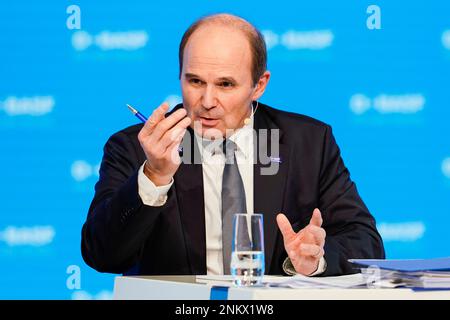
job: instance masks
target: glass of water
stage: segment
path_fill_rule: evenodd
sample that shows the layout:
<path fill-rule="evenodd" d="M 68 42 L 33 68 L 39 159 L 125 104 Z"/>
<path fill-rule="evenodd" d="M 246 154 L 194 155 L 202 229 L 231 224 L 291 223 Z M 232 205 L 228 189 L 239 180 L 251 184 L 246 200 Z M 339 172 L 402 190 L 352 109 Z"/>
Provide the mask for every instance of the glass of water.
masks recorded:
<path fill-rule="evenodd" d="M 263 223 L 263 215 L 260 214 L 236 213 L 233 218 L 232 255 L 230 269 L 233 276 L 234 284 L 238 286 L 248 286 L 261 285 L 263 276 L 265 271 L 264 246 Z"/>

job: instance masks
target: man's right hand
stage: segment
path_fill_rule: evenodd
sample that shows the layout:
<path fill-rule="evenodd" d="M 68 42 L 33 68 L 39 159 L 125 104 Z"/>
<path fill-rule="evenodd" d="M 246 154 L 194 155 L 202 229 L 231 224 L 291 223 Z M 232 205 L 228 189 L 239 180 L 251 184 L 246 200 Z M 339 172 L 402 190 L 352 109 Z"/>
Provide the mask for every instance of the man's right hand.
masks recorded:
<path fill-rule="evenodd" d="M 187 113 L 183 107 L 166 118 L 165 115 L 169 108 L 168 103 L 162 103 L 152 114 L 148 119 L 138 135 L 138 139 L 147 159 L 144 169 L 145 175 L 157 186 L 165 185 L 169 184 L 172 178 L 175 174 L 181 162 L 178 152 L 178 148 L 185 133 L 186 129 L 191 124 L 191 119 L 186 117 Z"/>

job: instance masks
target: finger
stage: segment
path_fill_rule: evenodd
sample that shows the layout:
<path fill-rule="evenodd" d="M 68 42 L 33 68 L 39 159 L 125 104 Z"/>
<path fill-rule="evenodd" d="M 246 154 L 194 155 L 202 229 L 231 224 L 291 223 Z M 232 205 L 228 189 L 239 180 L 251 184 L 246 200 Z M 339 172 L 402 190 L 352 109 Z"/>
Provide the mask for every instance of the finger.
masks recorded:
<path fill-rule="evenodd" d="M 171 128 L 164 133 L 158 141 L 154 142 L 155 143 L 164 147 L 166 147 L 169 145 L 180 135 L 183 130 L 184 132 L 188 126 L 189 128 L 190 122 L 191 124 L 191 119 L 187 117 L 184 117 Z M 152 134 L 152 138 L 151 140 L 155 139 L 154 134 Z"/>
<path fill-rule="evenodd" d="M 314 225 L 318 227 L 321 227 L 323 221 L 320 210 L 317 208 L 315 209 L 314 209 L 310 222 L 310 224 Z"/>
<path fill-rule="evenodd" d="M 290 242 L 294 240 L 296 235 L 289 221 L 285 215 L 281 213 L 279 214 L 278 214 L 276 218 L 278 226 L 282 234 L 285 241 L 286 242 Z"/>
<path fill-rule="evenodd" d="M 153 130 L 154 127 L 162 120 L 169 107 L 168 103 L 164 102 L 157 108 L 153 111 L 152 115 L 148 118 L 143 127 L 141 130 L 140 135 L 144 136 L 148 136 Z"/>
<path fill-rule="evenodd" d="M 184 132 L 191 122 L 191 118 L 186 117 L 179 122 L 171 129 L 166 132 L 160 140 L 156 140 L 155 134 L 154 132 L 145 140 L 144 145 L 156 158 L 160 158 L 164 157 L 164 155 L 167 149 L 172 143 L 180 135 L 183 130 Z"/>
<path fill-rule="evenodd" d="M 169 116 L 159 122 L 155 127 L 152 133 L 152 140 L 155 142 L 159 141 L 164 134 L 182 120 L 186 118 L 186 109 L 182 108 L 176 111 Z"/>
<path fill-rule="evenodd" d="M 326 236 L 326 232 L 323 228 L 315 226 L 310 224 L 303 230 L 305 234 L 302 238 L 304 237 L 306 243 L 309 243 L 312 239 L 314 243 L 320 245 L 324 243 Z M 308 234 L 312 236 L 310 237 L 305 236 Z"/>
<path fill-rule="evenodd" d="M 166 117 L 162 120 L 153 128 L 145 139 L 145 144 L 157 151 L 157 149 L 164 151 L 166 146 L 171 143 L 169 142 L 165 144 L 164 148 L 159 148 L 161 147 L 159 144 L 160 140 L 164 135 L 166 133 L 170 130 L 172 126 L 175 127 L 174 124 L 176 125 L 182 118 L 187 119 L 183 116 L 186 114 L 186 111 L 180 109 L 171 114 L 170 116 Z"/>
<path fill-rule="evenodd" d="M 316 243 L 314 236 L 311 232 L 308 232 L 308 228 L 306 227 L 299 231 L 298 236 L 300 238 L 301 242 L 309 243 L 313 244 Z"/>
<path fill-rule="evenodd" d="M 177 136 L 175 140 L 167 147 L 165 156 L 170 158 L 173 164 L 180 164 L 181 162 L 181 158 L 179 154 L 179 147 L 184 136 L 186 130 L 185 130 L 178 136 Z"/>
<path fill-rule="evenodd" d="M 306 243 L 303 241 L 298 237 L 297 237 L 286 247 L 286 251 L 294 254 L 297 256 L 309 256 L 309 252 L 304 250 L 307 249 L 312 248 L 316 248 L 316 252 L 315 250 L 314 253 L 317 253 L 317 247 L 322 247 L 314 242 Z"/>
<path fill-rule="evenodd" d="M 285 243 L 285 248 L 286 252 L 294 252 L 298 249 L 302 242 L 302 241 L 299 236 L 295 236 L 292 240 L 287 243 Z"/>
<path fill-rule="evenodd" d="M 298 253 L 292 250 L 289 254 L 289 258 L 296 271 L 297 272 L 304 275 L 309 275 L 314 272 L 317 268 L 317 259 L 310 256 L 303 256 Z"/>
<path fill-rule="evenodd" d="M 168 151 L 170 151 L 175 144 L 179 144 L 182 140 L 186 133 L 186 127 L 177 126 L 171 130 L 171 133 L 166 133 L 167 135 L 167 139 L 165 136 L 163 144 L 162 140 L 157 144 L 157 148 L 163 151 L 161 152 L 164 153 Z"/>
<path fill-rule="evenodd" d="M 324 252 L 323 248 L 317 245 L 303 243 L 299 246 L 298 253 L 302 256 L 312 257 L 316 259 L 318 259 L 323 256 Z"/>
<path fill-rule="evenodd" d="M 182 130 L 177 131 L 177 134 L 172 134 L 171 133 L 170 138 L 164 140 L 164 142 L 160 141 L 160 142 L 155 144 L 149 143 L 151 150 L 151 155 L 156 159 L 160 159 L 167 158 L 167 160 L 170 156 L 170 153 L 173 148 L 174 144 L 180 144 L 185 134 L 185 129 L 184 129 Z"/>
<path fill-rule="evenodd" d="M 296 250 L 291 250 L 289 251 L 288 252 L 288 256 L 291 261 L 291 262 L 296 270 L 297 272 L 300 261 L 302 257 L 296 253 Z"/>
<path fill-rule="evenodd" d="M 179 138 L 179 136 L 183 137 L 187 127 L 191 124 L 191 119 L 187 117 L 184 118 L 184 119 L 179 122 L 171 129 L 165 133 L 158 143 L 161 147 L 162 149 L 166 150 L 175 140 Z"/>

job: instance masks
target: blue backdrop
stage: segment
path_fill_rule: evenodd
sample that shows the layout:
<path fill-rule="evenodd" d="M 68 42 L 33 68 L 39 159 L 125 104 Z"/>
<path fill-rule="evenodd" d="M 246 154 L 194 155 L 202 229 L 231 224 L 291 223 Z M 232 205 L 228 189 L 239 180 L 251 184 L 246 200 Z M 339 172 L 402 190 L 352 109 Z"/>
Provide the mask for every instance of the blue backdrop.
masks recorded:
<path fill-rule="evenodd" d="M 282 109 L 310 115 L 332 125 L 344 159 L 363 198 L 377 220 L 389 258 L 418 258 L 450 256 L 450 136 L 448 127 L 450 118 L 450 2 L 444 1 L 228 1 L 16 1 L 0 2 L 0 153 L 1 179 L 0 242 L 0 298 L 20 298 L 95 299 L 110 298 L 113 287 L 113 275 L 97 273 L 85 265 L 80 254 L 80 233 L 93 193 L 104 143 L 111 134 L 137 121 L 124 106 L 128 102 L 148 114 L 165 99 L 174 104 L 180 101 L 177 52 L 180 38 L 189 24 L 202 15 L 225 11 L 243 16 L 263 31 L 268 45 L 269 68 L 273 76 L 261 101 Z M 67 10 L 70 5 L 78 5 L 81 19 L 76 20 L 75 11 Z M 372 4 L 377 5 L 379 13 L 367 9 Z"/>

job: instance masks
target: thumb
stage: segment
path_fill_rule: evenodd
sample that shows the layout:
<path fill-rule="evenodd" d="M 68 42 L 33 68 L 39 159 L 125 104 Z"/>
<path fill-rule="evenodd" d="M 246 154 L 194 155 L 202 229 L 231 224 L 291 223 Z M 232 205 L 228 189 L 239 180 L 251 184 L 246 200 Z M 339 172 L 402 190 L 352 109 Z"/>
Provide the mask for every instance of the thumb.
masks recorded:
<path fill-rule="evenodd" d="M 296 234 L 292 228 L 291 224 L 287 218 L 284 214 L 280 213 L 281 214 L 278 214 L 276 218 L 278 226 L 282 234 L 285 241 L 290 241 Z"/>
<path fill-rule="evenodd" d="M 318 227 L 322 227 L 321 226 L 323 222 L 323 221 L 320 210 L 318 208 L 314 209 L 310 222 L 310 224 L 314 225 Z"/>

